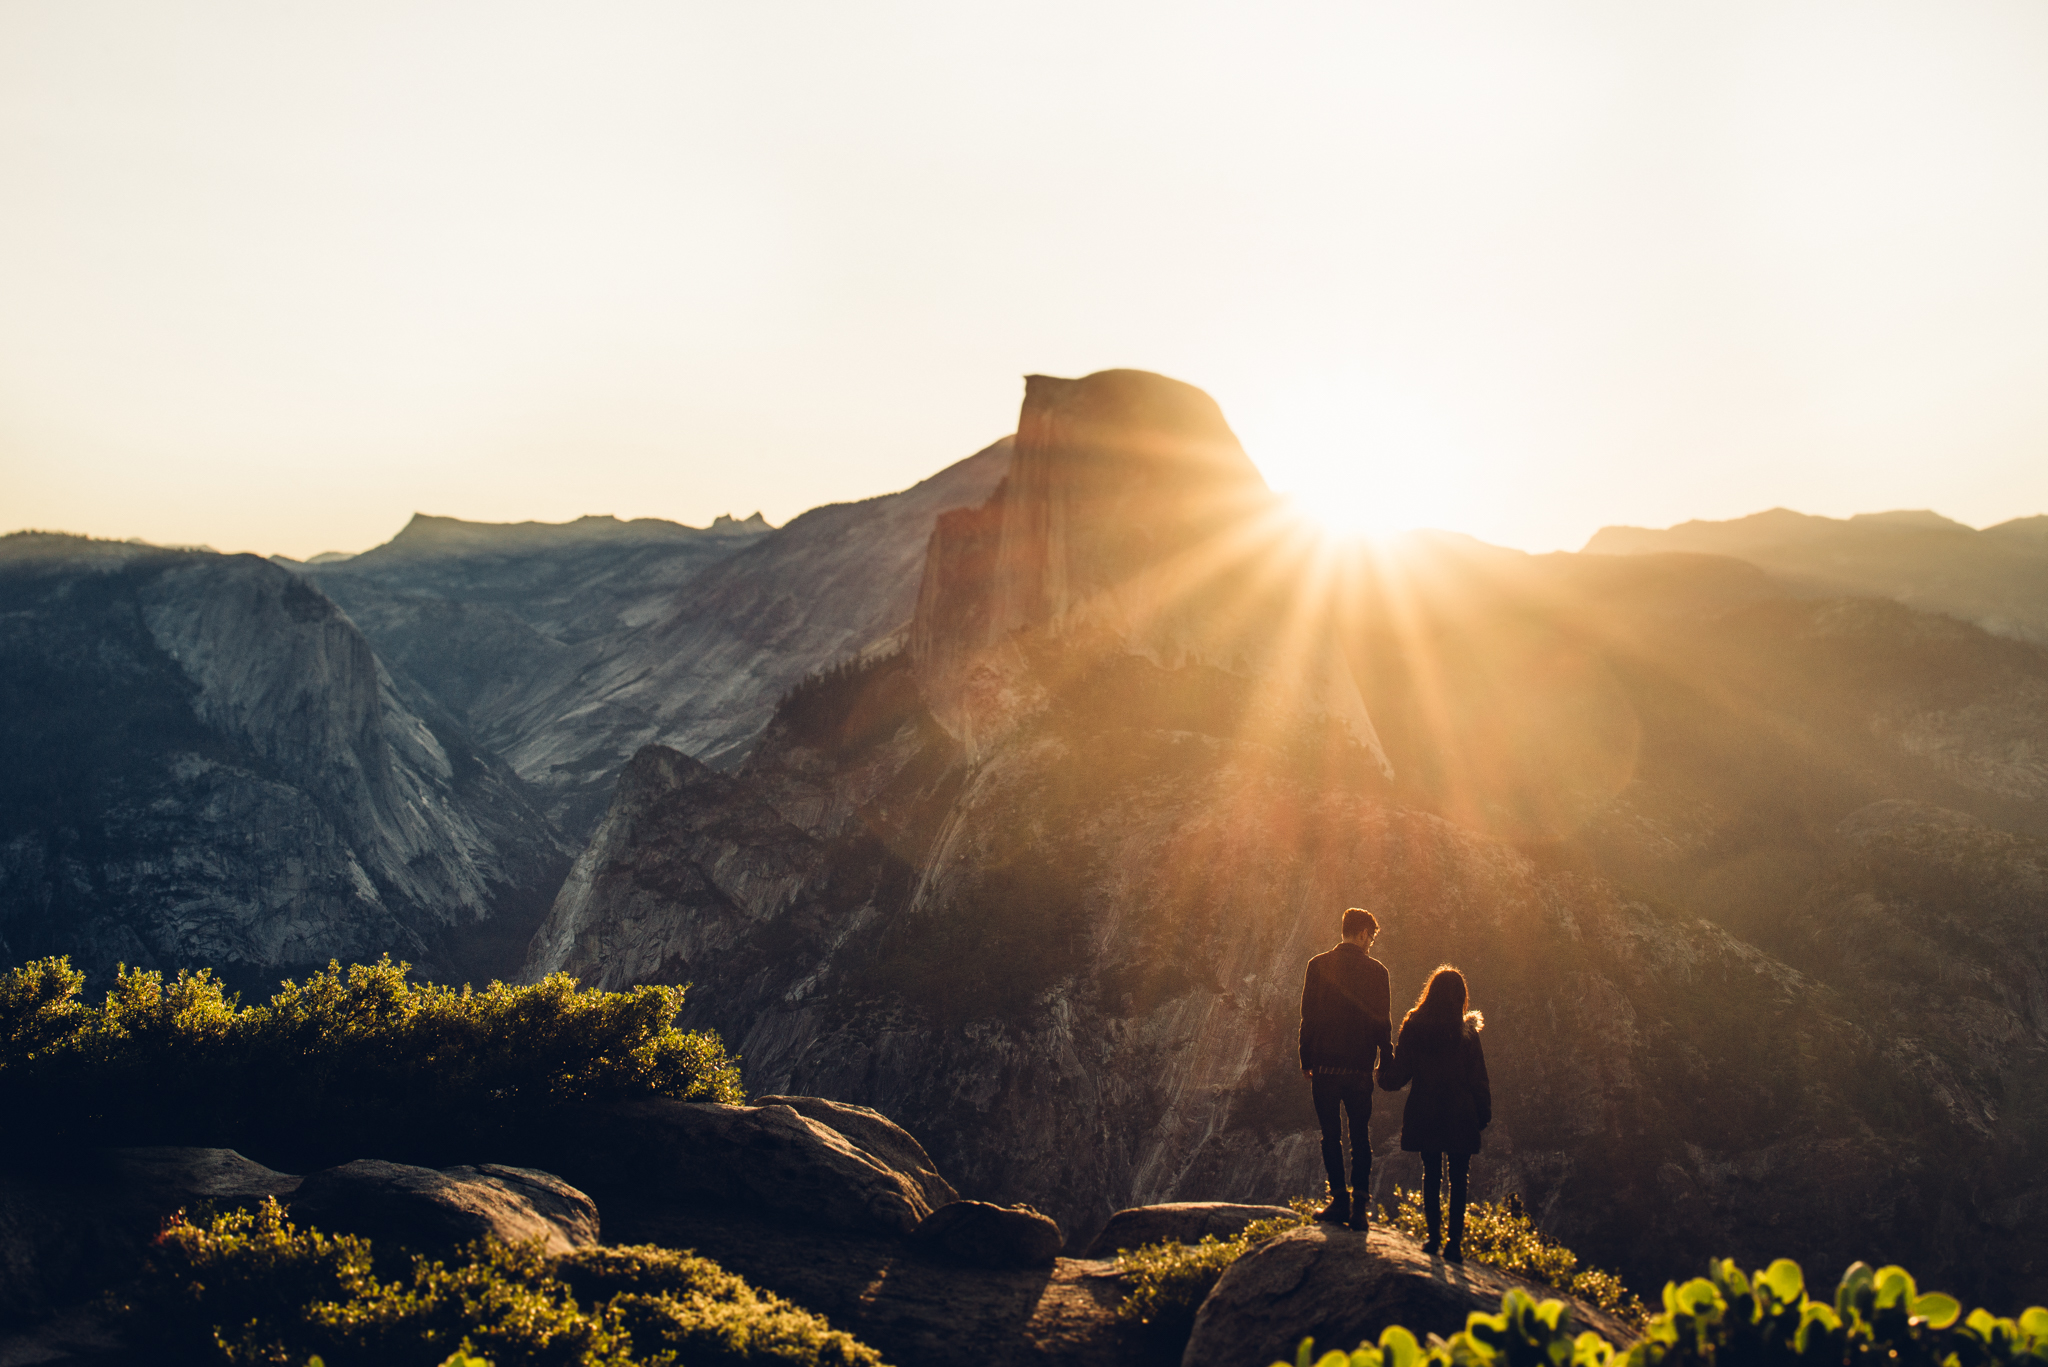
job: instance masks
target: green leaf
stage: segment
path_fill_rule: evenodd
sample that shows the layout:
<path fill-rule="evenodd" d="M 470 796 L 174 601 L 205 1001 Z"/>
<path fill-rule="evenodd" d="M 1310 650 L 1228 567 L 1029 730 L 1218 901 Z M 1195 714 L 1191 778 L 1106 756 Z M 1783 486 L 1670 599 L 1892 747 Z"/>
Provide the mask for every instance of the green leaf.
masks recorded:
<path fill-rule="evenodd" d="M 1758 1280 L 1768 1286 L 1772 1294 L 1779 1302 L 1796 1304 L 1804 1291 L 1803 1273 L 1798 1264 L 1790 1259 L 1781 1258 L 1773 1261 L 1767 1270 L 1759 1274 Z"/>
<path fill-rule="evenodd" d="M 1585 1330 L 1574 1339 L 1571 1361 L 1573 1367 L 1605 1367 L 1615 1355 L 1615 1349 L 1604 1337 L 1592 1330 Z"/>
<path fill-rule="evenodd" d="M 1390 1326 L 1381 1335 L 1379 1345 L 1386 1367 L 1413 1367 L 1424 1360 L 1426 1353 L 1409 1330 L 1401 1326 Z"/>
<path fill-rule="evenodd" d="M 2028 1308 L 2018 1318 L 2017 1322 L 2022 1334 L 2039 1350 L 2040 1345 L 2048 1344 L 2048 1308 L 2036 1306 Z"/>
<path fill-rule="evenodd" d="M 1953 1297 L 1940 1293 L 1930 1293 L 1914 1297 L 1909 1303 L 1909 1312 L 1913 1319 L 1924 1322 L 1930 1327 L 1938 1330 L 1950 1328 L 1961 1314 L 1961 1306 Z"/>
<path fill-rule="evenodd" d="M 1296 1362 L 1296 1367 L 1311 1367 L 1314 1361 L 1313 1354 L 1313 1346 L 1314 1340 L 1312 1336 L 1303 1338 L 1298 1347 Z M 1281 1367 L 1281 1363 L 1274 1366 Z"/>

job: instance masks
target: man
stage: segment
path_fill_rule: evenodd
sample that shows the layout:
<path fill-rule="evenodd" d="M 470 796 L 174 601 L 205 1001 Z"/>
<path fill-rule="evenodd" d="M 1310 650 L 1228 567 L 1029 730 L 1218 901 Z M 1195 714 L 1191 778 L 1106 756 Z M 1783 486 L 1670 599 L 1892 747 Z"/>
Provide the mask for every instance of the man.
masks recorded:
<path fill-rule="evenodd" d="M 1385 966 L 1367 953 L 1380 927 L 1370 912 L 1356 907 L 1343 911 L 1340 944 L 1308 961 L 1301 1004 L 1300 1064 L 1311 1083 L 1314 1107 L 1321 1130 L 1322 1154 L 1332 1199 L 1316 1219 L 1365 1231 L 1369 1224 L 1371 1152 L 1367 1129 L 1371 1111 L 1375 1064 L 1383 1049 L 1390 1058 L 1390 983 Z M 1347 1186 L 1340 1109 L 1349 1116 L 1352 1180 Z"/>

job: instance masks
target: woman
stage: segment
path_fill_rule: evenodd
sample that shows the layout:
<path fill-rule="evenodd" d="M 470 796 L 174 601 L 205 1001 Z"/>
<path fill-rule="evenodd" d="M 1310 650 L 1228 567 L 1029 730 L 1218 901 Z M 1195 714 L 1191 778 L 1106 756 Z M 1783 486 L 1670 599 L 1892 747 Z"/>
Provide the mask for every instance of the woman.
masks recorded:
<path fill-rule="evenodd" d="M 1481 1147 L 1480 1133 L 1491 1119 L 1490 1087 L 1479 1036 L 1484 1020 L 1478 1011 L 1468 1011 L 1467 982 L 1458 969 L 1445 964 L 1435 971 L 1401 1025 L 1393 1057 L 1378 1068 L 1378 1086 L 1389 1091 L 1413 1084 L 1404 1112 L 1402 1149 L 1422 1154 L 1424 1169 L 1422 1196 L 1428 1236 L 1424 1251 L 1433 1255 L 1441 1251 L 1448 1262 L 1461 1263 L 1469 1160 Z M 1451 1203 L 1448 1244 L 1442 1243 L 1439 1205 L 1443 1168 L 1447 1158 L 1450 1173 Z"/>

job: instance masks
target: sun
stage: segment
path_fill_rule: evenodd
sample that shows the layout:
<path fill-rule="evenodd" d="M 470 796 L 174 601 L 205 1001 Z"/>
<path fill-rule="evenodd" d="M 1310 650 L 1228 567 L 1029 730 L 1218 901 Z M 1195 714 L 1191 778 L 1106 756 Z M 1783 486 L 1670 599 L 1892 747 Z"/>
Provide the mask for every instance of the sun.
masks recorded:
<path fill-rule="evenodd" d="M 1274 491 L 1285 496 L 1300 517 L 1336 538 L 1383 540 L 1417 528 L 1461 530 L 1474 520 L 1473 464 L 1446 424 L 1418 405 L 1358 391 L 1356 386 L 1336 386 L 1317 391 L 1292 393 L 1242 426 L 1247 449 Z"/>

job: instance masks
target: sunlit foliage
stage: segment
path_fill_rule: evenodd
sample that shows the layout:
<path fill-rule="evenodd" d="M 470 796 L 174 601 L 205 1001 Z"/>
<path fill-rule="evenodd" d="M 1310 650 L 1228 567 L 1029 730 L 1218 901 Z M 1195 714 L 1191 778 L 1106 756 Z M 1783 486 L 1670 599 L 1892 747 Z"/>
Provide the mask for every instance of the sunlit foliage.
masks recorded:
<path fill-rule="evenodd" d="M 1830 1303 L 1811 1300 L 1798 1264 L 1781 1259 L 1748 1276 L 1731 1260 L 1714 1260 L 1706 1277 L 1665 1285 L 1662 1311 L 1649 1319 L 1638 1342 L 1621 1351 L 1593 1330 L 1570 1334 L 1563 1301 L 1534 1299 L 1518 1288 L 1505 1294 L 1499 1314 L 1472 1313 L 1462 1332 L 1424 1344 L 1406 1327 L 1388 1327 L 1376 1342 L 1315 1358 L 1312 1340 L 1302 1340 L 1294 1367 L 1517 1367 L 1524 1364 L 1582 1367 L 1714 1367 L 1718 1364 L 1883 1363 L 1888 1367 L 1982 1367 L 2048 1364 L 2048 1309 L 2033 1307 L 2012 1319 L 1978 1309 L 1963 1317 L 1957 1300 L 1941 1293 L 1921 1294 L 1906 1269 L 1854 1263 L 1843 1276 Z"/>
<path fill-rule="evenodd" d="M 453 1262 L 379 1254 L 367 1240 L 294 1227 L 273 1199 L 256 1209 L 221 1213 L 203 1225 L 176 1221 L 160 1236 L 144 1279 L 126 1303 L 126 1314 L 164 1360 L 233 1364 L 298 1364 L 315 1355 L 325 1366 L 434 1367 L 456 1354 L 475 1355 L 502 1367 L 881 1367 L 877 1353 L 823 1320 L 694 1255 L 650 1247 L 585 1249 L 549 1260 L 535 1243 L 511 1248 L 493 1239 L 471 1245 Z"/>
<path fill-rule="evenodd" d="M 736 1102 L 742 1097 L 738 1067 L 715 1034 L 677 1029 L 684 989 L 653 986 L 622 992 L 585 991 L 565 974 L 528 986 L 446 987 L 407 981 L 407 966 L 387 958 L 374 964 L 332 965 L 301 982 L 286 982 L 266 1005 L 242 1007 L 210 973 L 122 971 L 100 1006 L 79 1001 L 84 978 L 63 959 L 40 960 L 0 976 L 0 1111 L 36 1118 L 35 1138 L 127 1144 L 208 1144 L 252 1151 L 429 1158 L 509 1124 L 533 1124 L 567 1103 L 645 1096 Z"/>

